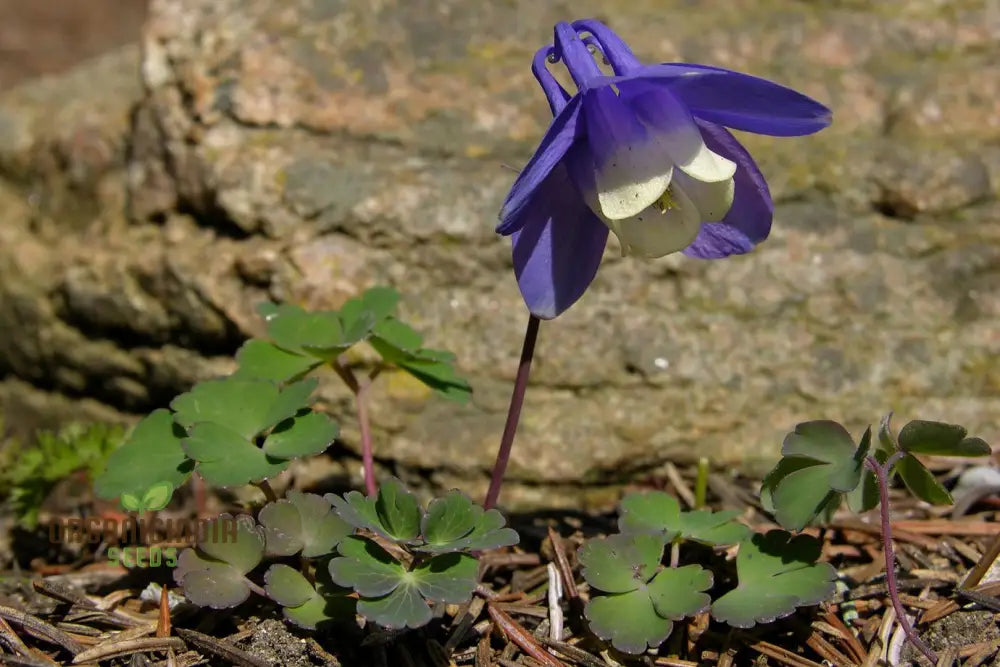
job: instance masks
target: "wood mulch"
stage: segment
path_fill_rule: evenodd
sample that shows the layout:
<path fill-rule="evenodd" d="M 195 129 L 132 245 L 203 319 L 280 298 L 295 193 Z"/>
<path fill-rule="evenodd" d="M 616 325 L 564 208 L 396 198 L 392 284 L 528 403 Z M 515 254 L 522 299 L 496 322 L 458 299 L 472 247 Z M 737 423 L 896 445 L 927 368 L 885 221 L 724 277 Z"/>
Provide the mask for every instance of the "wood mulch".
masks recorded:
<path fill-rule="evenodd" d="M 73 563 L 56 564 L 38 557 L 29 570 L 0 572 L 0 664 L 30 666 L 55 664 L 186 667 L 197 665 L 371 665 L 427 667 L 507 665 L 604 667 L 618 665 L 677 667 L 771 665 L 798 667 L 930 664 L 907 646 L 887 598 L 877 512 L 861 517 L 839 513 L 829 525 L 809 531 L 823 542 L 823 558 L 835 565 L 841 577 L 833 601 L 805 609 L 775 623 L 740 631 L 711 620 L 706 613 L 680 624 L 658 653 L 635 657 L 620 655 L 588 633 L 581 613 L 589 592 L 576 562 L 576 550 L 585 538 L 614 529 L 613 516 L 549 515 L 512 517 L 523 538 L 520 548 L 483 555 L 483 583 L 471 603 L 441 607 L 439 617 L 418 632 L 363 632 L 353 628 L 317 635 L 281 623 L 279 611 L 258 599 L 235 609 L 216 611 L 181 605 L 171 610 L 164 590 L 158 601 L 141 592 L 153 580 L 172 585 L 167 570 L 127 570 L 102 563 L 99 553 L 75 554 Z M 893 524 L 903 604 L 922 637 L 939 654 L 939 665 L 1000 665 L 1000 529 L 997 496 L 981 499 L 955 516 L 915 501 L 900 491 L 893 491 Z M 760 532 L 776 527 L 756 502 L 752 480 L 711 476 L 712 509 L 739 508 L 746 523 Z M 669 469 L 655 483 L 690 505 L 692 470 Z M 725 570 L 733 566 L 729 551 L 691 550 L 685 557 Z M 952 479 L 958 469 L 949 467 L 936 471 Z"/>

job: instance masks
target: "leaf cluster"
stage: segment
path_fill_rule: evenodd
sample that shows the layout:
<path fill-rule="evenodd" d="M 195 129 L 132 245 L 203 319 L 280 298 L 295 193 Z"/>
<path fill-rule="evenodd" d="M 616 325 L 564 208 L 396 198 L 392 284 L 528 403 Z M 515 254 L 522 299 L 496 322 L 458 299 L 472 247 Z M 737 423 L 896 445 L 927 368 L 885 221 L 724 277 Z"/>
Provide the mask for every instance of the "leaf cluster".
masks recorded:
<path fill-rule="evenodd" d="M 309 409 L 310 397 L 317 384 L 315 379 L 302 380 L 284 385 L 268 380 L 247 379 L 232 376 L 200 383 L 171 402 L 171 410 L 159 409 L 140 421 L 123 446 L 110 457 L 106 469 L 95 481 L 95 493 L 104 498 L 120 497 L 132 511 L 156 510 L 165 506 L 173 493 L 195 470 L 209 483 L 224 487 L 239 485 L 270 478 L 285 470 L 292 459 L 319 453 L 326 449 L 338 435 L 338 425 L 326 416 Z"/>
<path fill-rule="evenodd" d="M 339 585 L 352 588 L 359 595 L 358 612 L 367 619 L 388 628 L 419 627 L 432 619 L 431 603 L 462 603 L 469 599 L 478 581 L 478 562 L 471 553 L 516 544 L 519 539 L 515 531 L 505 526 L 505 518 L 496 510 L 485 510 L 457 490 L 432 500 L 425 511 L 397 479 L 389 479 L 382 484 L 375 498 L 351 491 L 342 497 L 327 495 L 338 515 L 361 533 L 340 542 L 337 556 L 328 563 L 331 579 Z"/>
<path fill-rule="evenodd" d="M 275 562 L 263 573 L 263 593 L 282 607 L 287 620 L 307 628 L 360 615 L 387 628 L 419 627 L 432 619 L 432 604 L 468 601 L 478 581 L 478 560 L 474 552 L 516 544 L 518 537 L 497 510 L 485 510 L 455 490 L 431 501 L 425 511 L 397 479 L 388 479 L 373 499 L 352 491 L 342 497 L 288 492 L 287 498 L 264 505 L 255 520 L 248 515 L 219 517 L 212 530 L 204 530 L 196 546 L 181 553 L 173 576 L 192 603 L 217 608 L 239 605 L 257 588 L 250 576 L 266 558 L 280 560 L 294 557 L 311 564 L 302 572 L 285 562 Z"/>
<path fill-rule="evenodd" d="M 892 458 L 890 477 L 898 477 L 914 496 L 929 503 L 940 505 L 952 503 L 951 495 L 935 478 L 916 455 L 960 456 L 967 457 L 988 455 L 991 449 L 982 439 L 967 436 L 966 428 L 941 422 L 918 420 L 911 421 L 900 430 L 898 438 L 891 430 L 891 414 L 882 419 L 874 443 L 870 427 L 857 444 L 840 423 L 826 420 L 806 422 L 798 425 L 784 440 L 781 459 L 773 470 L 765 476 L 761 491 L 762 505 L 773 513 L 779 524 L 790 530 L 800 530 L 816 520 L 829 517 L 845 499 L 854 512 L 868 511 L 879 504 L 879 491 L 872 463 L 885 464 Z"/>
<path fill-rule="evenodd" d="M 455 373 L 452 353 L 422 347 L 422 336 L 394 316 L 400 295 L 390 288 L 375 287 L 346 302 L 339 310 L 306 311 L 296 305 L 267 303 L 258 308 L 267 325 L 267 339 L 251 339 L 237 352 L 238 370 L 229 377 L 202 382 L 176 398 L 167 409 L 156 410 L 138 424 L 95 482 L 96 493 L 103 498 L 119 497 L 128 511 L 159 510 L 169 502 L 173 493 L 195 470 L 212 485 L 228 487 L 269 479 L 286 469 L 293 459 L 317 454 L 325 450 L 339 434 L 338 425 L 326 416 L 310 409 L 310 399 L 318 381 L 304 376 L 326 363 L 349 375 L 339 362 L 341 355 L 356 344 L 366 340 L 383 358 L 379 368 L 392 366 L 404 370 L 444 396 L 459 401 L 469 400 L 470 386 Z"/>
<path fill-rule="evenodd" d="M 237 352 L 238 376 L 284 382 L 299 378 L 323 363 L 336 363 L 338 357 L 357 344 L 365 341 L 381 356 L 381 365 L 395 367 L 408 373 L 444 397 L 463 403 L 468 401 L 472 388 L 459 376 L 453 366 L 455 357 L 452 353 L 423 347 L 422 336 L 395 316 L 400 295 L 393 289 L 377 286 L 344 303 L 340 310 L 306 311 L 296 305 L 265 303 L 258 309 L 267 322 L 268 339 L 252 339 Z"/>
<path fill-rule="evenodd" d="M 758 536 L 736 520 L 739 512 L 681 511 L 677 499 L 660 491 L 626 495 L 621 504 L 618 534 L 589 541 L 578 551 L 584 577 L 595 593 L 584 609 L 592 631 L 621 651 L 635 654 L 660 645 L 671 633 L 675 621 L 709 610 L 716 619 L 737 627 L 747 627 L 791 614 L 797 607 L 816 603 L 832 593 L 835 572 L 829 564 L 816 562 L 820 552 L 819 543 L 806 536 L 793 537 L 785 531 L 774 531 Z M 707 591 L 713 587 L 714 574 L 698 564 L 664 566 L 665 546 L 677 549 L 687 541 L 710 547 L 738 544 L 736 587 L 712 601 Z"/>

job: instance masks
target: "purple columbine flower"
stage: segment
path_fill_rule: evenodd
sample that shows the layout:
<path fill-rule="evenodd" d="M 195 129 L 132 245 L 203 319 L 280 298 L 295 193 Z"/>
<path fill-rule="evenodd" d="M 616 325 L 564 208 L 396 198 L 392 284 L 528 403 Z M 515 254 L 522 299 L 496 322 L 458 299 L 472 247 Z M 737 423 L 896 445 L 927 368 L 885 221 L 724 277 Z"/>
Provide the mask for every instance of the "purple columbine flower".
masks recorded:
<path fill-rule="evenodd" d="M 831 110 L 798 92 L 763 79 L 720 68 L 682 63 L 643 65 L 619 36 L 596 19 L 556 24 L 554 42 L 535 53 L 532 69 L 548 100 L 554 119 L 533 156 L 518 176 L 502 207 L 497 233 L 513 236 L 513 258 L 519 287 L 531 313 L 546 320 L 557 316 L 579 299 L 596 275 L 610 228 L 617 236 L 625 253 L 653 259 L 681 250 L 692 257 L 717 258 L 748 252 L 769 234 L 774 209 L 767 184 L 750 155 L 725 127 L 773 136 L 795 136 L 815 133 L 831 123 Z M 551 74 L 547 64 L 562 61 L 579 91 L 571 96 Z M 604 76 L 594 56 L 609 62 L 616 76 Z"/>

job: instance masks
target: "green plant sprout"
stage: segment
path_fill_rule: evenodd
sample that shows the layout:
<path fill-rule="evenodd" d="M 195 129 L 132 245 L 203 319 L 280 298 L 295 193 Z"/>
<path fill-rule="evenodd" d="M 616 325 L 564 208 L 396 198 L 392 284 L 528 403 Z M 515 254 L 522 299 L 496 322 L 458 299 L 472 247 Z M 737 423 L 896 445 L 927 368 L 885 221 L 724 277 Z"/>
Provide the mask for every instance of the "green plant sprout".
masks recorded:
<path fill-rule="evenodd" d="M 21 524 L 29 529 L 37 526 L 40 507 L 58 482 L 76 473 L 83 473 L 92 481 L 105 466 L 109 458 L 122 444 L 126 430 L 120 425 L 95 423 L 90 425 L 70 424 L 56 432 L 42 431 L 35 434 L 33 443 L 11 442 L 5 454 L 6 464 L 0 467 L 0 486 L 9 490 L 11 504 Z"/>
<path fill-rule="evenodd" d="M 736 627 L 750 627 L 759 622 L 769 622 L 792 613 L 797 607 L 814 604 L 833 595 L 836 572 L 829 564 L 816 562 L 821 550 L 816 539 L 803 535 L 792 538 L 788 532 L 775 530 L 763 535 L 752 535 L 748 527 L 736 521 L 739 512 L 682 511 L 676 498 L 658 491 L 629 494 L 621 501 L 618 534 L 589 541 L 578 551 L 584 578 L 592 588 L 604 594 L 593 596 L 584 609 L 592 631 L 622 652 L 636 654 L 659 646 L 670 634 L 673 621 L 709 610 L 713 617 Z M 713 601 L 706 591 L 713 587 L 714 573 L 696 564 L 679 567 L 679 547 L 687 541 L 714 548 L 738 544 L 737 570 L 738 586 Z M 664 546 L 671 544 L 670 565 L 664 565 Z"/>
<path fill-rule="evenodd" d="M 846 497 L 851 511 L 860 512 L 879 506 L 887 588 L 897 619 L 907 638 L 932 664 L 937 663 L 937 656 L 919 637 L 908 620 L 899 597 L 892 540 L 888 489 L 891 479 L 898 476 L 911 494 L 923 501 L 939 505 L 952 503 L 951 496 L 914 454 L 965 457 L 987 456 L 992 450 L 981 438 L 967 437 L 967 430 L 961 426 L 933 421 L 915 420 L 908 423 L 900 430 L 898 438 L 892 433 L 890 412 L 881 420 L 876 443 L 872 444 L 871 429 L 867 429 L 857 446 L 844 426 L 832 421 L 816 421 L 799 424 L 785 439 L 780 462 L 764 479 L 761 491 L 762 505 L 773 513 L 779 524 L 791 530 L 798 530 L 817 519 L 832 514 Z"/>
<path fill-rule="evenodd" d="M 467 401 L 471 391 L 469 384 L 455 373 L 452 353 L 423 347 L 422 336 L 394 316 L 400 295 L 390 288 L 376 287 L 345 303 L 340 310 L 308 312 L 296 306 L 267 303 L 258 308 L 265 320 L 269 339 L 250 339 L 237 353 L 238 370 L 229 377 L 202 382 L 172 401 L 170 409 L 156 410 L 138 424 L 122 447 L 111 458 L 94 486 L 97 494 L 104 498 L 121 498 L 130 510 L 163 508 L 165 488 L 171 487 L 165 502 L 195 471 L 209 484 L 225 487 L 254 483 L 269 491 L 267 480 L 285 470 L 292 460 L 323 452 L 339 434 L 339 426 L 325 415 L 309 408 L 317 380 L 305 376 L 324 365 L 330 366 L 354 393 L 360 430 L 365 483 L 369 496 L 376 492 L 371 434 L 365 397 L 372 381 L 386 368 L 397 368 L 410 374 L 441 395 L 454 401 Z M 380 355 L 380 361 L 361 381 L 347 362 L 345 353 L 365 341 Z"/>

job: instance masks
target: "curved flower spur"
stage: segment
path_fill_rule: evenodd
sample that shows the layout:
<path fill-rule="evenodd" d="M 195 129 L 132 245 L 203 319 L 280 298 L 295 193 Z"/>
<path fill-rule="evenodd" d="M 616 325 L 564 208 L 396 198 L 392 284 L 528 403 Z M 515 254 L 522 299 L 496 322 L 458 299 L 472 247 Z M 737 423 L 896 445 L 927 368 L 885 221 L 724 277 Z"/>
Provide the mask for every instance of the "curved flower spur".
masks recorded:
<path fill-rule="evenodd" d="M 548 100 L 554 119 L 534 154 L 516 180 L 503 205 L 497 233 L 513 236 L 513 257 L 519 287 L 531 314 L 544 320 L 556 317 L 580 298 L 596 274 L 610 229 L 617 235 L 624 253 L 654 259 L 680 250 L 692 257 L 717 258 L 748 252 L 769 234 L 773 207 L 766 182 L 750 155 L 725 127 L 774 136 L 808 135 L 830 124 L 831 110 L 803 94 L 763 79 L 720 68 L 682 63 L 643 65 L 619 36 L 595 19 L 556 24 L 554 43 L 537 51 L 532 69 Z M 558 83 L 547 65 L 562 62 L 579 91 L 573 96 Z M 616 76 L 604 76 L 594 57 L 607 61 Z"/>

